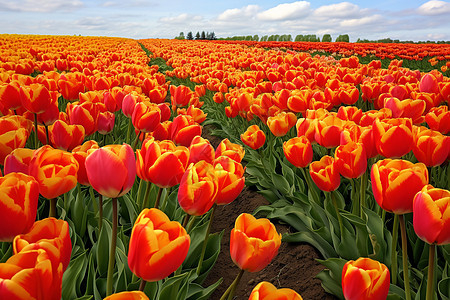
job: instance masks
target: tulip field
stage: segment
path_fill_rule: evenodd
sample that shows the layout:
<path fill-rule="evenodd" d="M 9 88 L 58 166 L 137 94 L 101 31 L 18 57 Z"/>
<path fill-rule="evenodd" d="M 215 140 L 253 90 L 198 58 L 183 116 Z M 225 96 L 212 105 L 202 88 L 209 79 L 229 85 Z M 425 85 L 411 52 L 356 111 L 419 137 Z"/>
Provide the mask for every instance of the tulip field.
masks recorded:
<path fill-rule="evenodd" d="M 328 299 L 450 299 L 450 44 L 403 44 L 173 40 L 67 36 L 0 35 L 0 299 L 141 299 L 164 300 L 298 299 L 319 298 L 308 291 L 281 284 L 279 278 L 256 277 L 247 283 L 241 280 L 248 273 L 263 274 L 269 265 L 277 261 L 284 244 L 313 246 L 322 270 L 315 275 Z M 265 204 L 225 221 L 220 216 L 225 206 L 241 212 L 235 200 L 244 192 L 259 193 Z M 233 273 L 211 281 L 211 271 L 224 254 L 232 259 Z M 219 219 L 231 232 L 213 230 Z M 303 266 L 303 259 L 292 259 L 288 265 Z M 244 295 L 242 285 L 250 285 L 250 292 Z M 303 280 L 298 271 L 288 275 Z"/>

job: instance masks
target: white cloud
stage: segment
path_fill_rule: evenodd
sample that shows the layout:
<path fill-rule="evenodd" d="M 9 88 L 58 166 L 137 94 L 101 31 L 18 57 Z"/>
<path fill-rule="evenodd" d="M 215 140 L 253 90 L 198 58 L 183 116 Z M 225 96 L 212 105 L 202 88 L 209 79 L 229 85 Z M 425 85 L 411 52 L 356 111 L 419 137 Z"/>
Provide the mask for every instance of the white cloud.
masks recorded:
<path fill-rule="evenodd" d="M 431 0 L 421 5 L 417 10 L 418 13 L 422 15 L 430 16 L 446 14 L 450 14 L 450 3 L 443 1 L 435 0 Z"/>
<path fill-rule="evenodd" d="M 260 9 L 261 8 L 257 5 L 248 5 L 241 8 L 227 9 L 216 18 L 220 21 L 224 21 L 239 20 L 247 21 L 248 18 L 253 18 Z"/>
<path fill-rule="evenodd" d="M 74 24 L 81 28 L 89 30 L 100 30 L 107 29 L 110 27 L 110 23 L 106 22 L 108 21 L 102 17 L 85 17 L 74 22 Z"/>
<path fill-rule="evenodd" d="M 181 15 L 170 17 L 163 17 L 158 20 L 162 23 L 173 24 L 175 23 L 176 24 L 188 23 L 192 21 L 200 21 L 202 20 L 202 16 L 196 16 L 185 13 L 179 14 Z"/>
<path fill-rule="evenodd" d="M 31 0 L 18 0 L 16 1 L 0 0 L 0 11 L 8 11 L 31 12 L 39 12 L 41 13 L 59 11 L 72 11 L 79 8 L 83 7 L 83 2 L 79 0 Z"/>
<path fill-rule="evenodd" d="M 257 18 L 264 21 L 274 21 L 287 20 L 299 18 L 306 16 L 310 11 L 310 2 L 304 1 L 296 1 L 298 2 L 280 4 L 274 7 L 264 11 L 258 13 Z"/>
<path fill-rule="evenodd" d="M 342 20 L 339 24 L 343 27 L 351 27 L 355 28 L 366 25 L 375 24 L 373 25 L 380 24 L 383 19 L 384 18 L 380 15 L 375 15 L 359 18 Z"/>
<path fill-rule="evenodd" d="M 348 2 L 341 2 L 334 4 L 321 6 L 314 11 L 314 15 L 317 17 L 334 18 L 342 18 L 355 17 L 360 15 L 365 11 L 360 9 L 358 5 Z"/>

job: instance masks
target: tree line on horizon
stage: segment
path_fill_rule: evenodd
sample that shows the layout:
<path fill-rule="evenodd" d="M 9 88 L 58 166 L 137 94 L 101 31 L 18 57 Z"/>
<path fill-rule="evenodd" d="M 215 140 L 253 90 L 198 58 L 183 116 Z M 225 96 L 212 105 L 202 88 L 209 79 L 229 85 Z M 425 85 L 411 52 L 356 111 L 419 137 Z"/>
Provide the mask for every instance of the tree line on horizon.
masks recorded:
<path fill-rule="evenodd" d="M 248 41 L 273 41 L 318 42 L 333 42 L 331 34 L 324 34 L 321 38 L 315 34 L 297 34 L 293 40 L 291 34 L 276 35 L 265 35 L 261 37 L 257 35 L 246 35 L 221 38 L 217 38 L 214 32 L 197 31 L 195 35 L 190 30 L 185 36 L 183 31 L 174 39 L 199 40 L 232 40 L 239 41 L 237 40 Z M 386 38 L 375 40 L 364 39 L 358 38 L 356 43 L 427 43 L 446 44 L 450 44 L 450 41 L 420 41 L 416 42 L 409 40 L 404 41 L 397 39 Z M 350 42 L 349 34 L 341 34 L 333 41 L 338 42 Z"/>

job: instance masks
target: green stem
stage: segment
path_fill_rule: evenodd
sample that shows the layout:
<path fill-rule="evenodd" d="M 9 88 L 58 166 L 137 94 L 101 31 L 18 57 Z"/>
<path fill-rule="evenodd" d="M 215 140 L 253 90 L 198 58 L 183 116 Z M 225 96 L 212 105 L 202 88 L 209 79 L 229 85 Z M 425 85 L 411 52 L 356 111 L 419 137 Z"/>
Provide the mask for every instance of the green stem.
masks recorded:
<path fill-rule="evenodd" d="M 398 235 L 399 217 L 396 213 L 394 216 L 394 222 L 392 232 L 392 237 L 391 258 L 391 270 L 392 284 L 396 285 L 397 283 L 397 272 L 398 268 L 397 261 L 397 251 Z"/>
<path fill-rule="evenodd" d="M 188 224 L 189 218 L 190 220 L 191 215 L 187 214 L 186 214 L 184 218 L 182 226 L 186 229 L 186 227 Z"/>
<path fill-rule="evenodd" d="M 237 276 L 230 286 L 229 286 L 220 299 L 221 300 L 230 299 L 228 300 L 233 299 L 236 288 L 236 287 L 241 279 L 244 272 L 245 271 L 241 269 Z"/>
<path fill-rule="evenodd" d="M 206 248 L 209 235 L 213 218 L 214 218 L 214 215 L 217 205 L 215 202 L 214 205 L 212 207 L 211 213 L 208 224 L 204 239 L 203 244 L 203 245 L 199 261 L 197 268 L 197 275 L 200 275 L 204 257 L 205 255 Z"/>
<path fill-rule="evenodd" d="M 428 274 L 427 287 L 426 300 L 433 300 L 434 298 L 434 279 L 435 259 L 436 245 L 434 244 L 430 244 L 429 251 L 429 259 Z"/>
<path fill-rule="evenodd" d="M 93 188 L 92 187 L 91 185 L 89 188 L 89 193 L 91 198 L 91 202 L 94 210 L 94 215 L 97 215 L 98 211 L 97 201 L 96 200 Z"/>
<path fill-rule="evenodd" d="M 157 208 L 158 210 L 160 201 L 163 188 L 159 187 L 159 188 L 156 200 L 154 207 L 155 208 Z"/>
<path fill-rule="evenodd" d="M 366 169 L 366 173 L 365 171 L 360 179 L 361 180 L 360 189 L 360 217 L 363 219 L 364 210 L 362 209 L 366 207 L 366 187 L 368 179 L 368 173 Z"/>
<path fill-rule="evenodd" d="M 57 210 L 56 205 L 57 199 L 55 198 L 51 198 L 50 201 L 49 217 L 57 218 L 56 217 L 56 208 Z"/>
<path fill-rule="evenodd" d="M 151 189 L 151 184 L 152 186 L 151 182 L 147 182 L 146 189 L 143 201 L 143 204 L 141 208 L 141 211 L 148 207 L 149 197 L 149 196 Z"/>
<path fill-rule="evenodd" d="M 299 168 L 303 176 L 304 177 L 308 187 L 308 190 L 311 191 L 312 196 L 316 203 L 316 204 L 321 205 L 319 196 L 316 191 L 311 178 L 309 174 L 309 171 L 306 171 L 305 168 Z"/>
<path fill-rule="evenodd" d="M 35 132 L 34 141 L 34 148 L 37 149 L 39 145 L 38 142 L 38 126 L 37 115 L 38 114 L 34 113 L 34 118 L 35 116 L 34 121 Z"/>
<path fill-rule="evenodd" d="M 139 291 L 144 291 L 147 281 L 145 281 L 145 280 L 141 278 L 141 282 L 139 287 Z"/>
<path fill-rule="evenodd" d="M 164 210 L 167 204 L 166 204 L 168 197 L 170 193 L 171 188 L 170 187 L 166 189 L 166 192 L 164 198 L 162 200 L 161 205 L 160 203 L 161 210 Z"/>
<path fill-rule="evenodd" d="M 407 238 L 406 227 L 404 217 L 403 215 L 399 215 L 399 219 L 401 231 L 402 245 L 402 249 L 403 271 L 404 278 L 405 292 L 405 296 L 406 300 L 410 300 L 411 298 L 411 292 L 409 278 L 408 262 L 407 253 Z"/>
<path fill-rule="evenodd" d="M 128 126 L 127 130 L 126 139 L 126 143 L 129 144 L 131 143 L 131 135 L 132 125 L 133 127 L 131 118 L 129 118 Z"/>
<path fill-rule="evenodd" d="M 359 208 L 360 210 L 360 204 L 359 200 L 361 200 L 355 197 L 356 191 L 355 183 L 354 179 L 350 178 L 349 177 L 349 181 L 351 185 L 352 189 L 350 198 L 352 203 L 352 214 L 356 215 L 360 215 Z"/>
<path fill-rule="evenodd" d="M 139 135 L 137 135 L 135 140 L 134 141 L 133 146 L 132 148 L 134 152 L 136 149 L 137 143 L 138 145 L 139 138 L 142 132 L 140 130 L 138 134 Z"/>
<path fill-rule="evenodd" d="M 100 193 L 99 196 L 99 211 L 98 224 L 98 228 L 99 234 L 102 227 L 103 211 L 103 197 Z"/>
<path fill-rule="evenodd" d="M 118 217 L 117 202 L 117 198 L 112 198 L 113 213 L 112 218 L 112 224 L 113 224 L 112 228 L 112 232 L 110 252 L 108 267 L 107 276 L 107 288 L 106 295 L 108 296 L 112 294 L 113 292 L 113 280 L 115 260 L 116 246 L 117 235 Z"/>
<path fill-rule="evenodd" d="M 331 199 L 337 215 L 337 217 L 339 224 L 340 232 L 341 236 L 341 238 L 344 232 L 344 227 L 341 216 L 339 212 L 339 208 L 336 201 L 335 197 L 332 191 L 328 193 L 331 197 Z"/>
<path fill-rule="evenodd" d="M 136 200 L 138 207 L 142 207 L 143 203 L 142 201 L 144 200 L 141 199 L 143 186 L 145 181 L 141 179 L 139 181 L 139 185 L 137 193 L 137 196 Z"/>
<path fill-rule="evenodd" d="M 45 130 L 46 134 L 46 144 L 50 145 L 51 146 L 52 146 L 51 141 L 50 143 L 49 130 L 47 125 L 44 125 Z"/>

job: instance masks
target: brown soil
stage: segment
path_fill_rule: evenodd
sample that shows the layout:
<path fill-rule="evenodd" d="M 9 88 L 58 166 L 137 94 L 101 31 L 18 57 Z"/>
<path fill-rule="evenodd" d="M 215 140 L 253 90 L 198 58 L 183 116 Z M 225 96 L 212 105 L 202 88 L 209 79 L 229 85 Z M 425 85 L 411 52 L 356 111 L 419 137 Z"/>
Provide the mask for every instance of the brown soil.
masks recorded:
<path fill-rule="evenodd" d="M 314 277 L 325 267 L 315 260 L 321 257 L 315 248 L 307 244 L 298 244 L 282 242 L 278 254 L 266 268 L 256 273 L 245 272 L 236 291 L 235 299 L 248 299 L 253 288 L 261 281 L 269 281 L 278 288 L 290 288 L 299 293 L 303 299 L 324 299 L 331 300 L 337 298 L 330 294 L 326 293 L 321 285 L 321 281 Z M 233 281 L 239 272 L 239 268 L 232 262 L 229 251 L 230 241 L 230 234 L 236 219 L 241 213 L 252 213 L 257 207 L 269 204 L 267 200 L 254 189 L 245 187 L 237 199 L 228 205 L 217 207 L 212 224 L 211 233 L 225 231 L 221 243 L 221 251 L 216 262 L 205 281 L 203 286 L 208 286 L 223 278 L 222 284 L 215 291 L 209 299 L 219 299 L 224 292 Z M 208 134 L 212 126 L 203 126 L 203 137 L 209 140 L 215 149 L 222 139 Z M 284 234 L 290 230 L 289 226 L 275 223 L 278 232 Z"/>
<path fill-rule="evenodd" d="M 235 299 L 248 299 L 253 288 L 261 281 L 269 281 L 278 288 L 285 287 L 293 289 L 297 292 L 305 299 L 336 299 L 335 297 L 325 292 L 321 285 L 321 281 L 314 277 L 325 267 L 315 260 L 320 257 L 318 253 L 312 246 L 305 244 L 297 244 L 282 242 L 278 254 L 266 268 L 259 272 L 253 273 L 245 272 L 237 289 Z M 204 286 L 212 284 L 223 277 L 223 282 L 212 295 L 211 299 L 219 299 L 223 293 L 232 282 L 239 272 L 239 268 L 232 262 L 229 252 L 230 236 L 231 229 L 234 227 L 234 220 L 243 212 L 251 213 L 259 206 L 268 204 L 267 200 L 261 195 L 250 188 L 246 187 L 237 199 L 229 205 L 217 207 L 212 226 L 212 232 L 218 232 L 225 230 L 221 245 L 221 252 L 216 263 L 205 281 Z M 289 231 L 289 227 L 284 225 L 275 223 L 278 232 L 283 234 Z"/>

